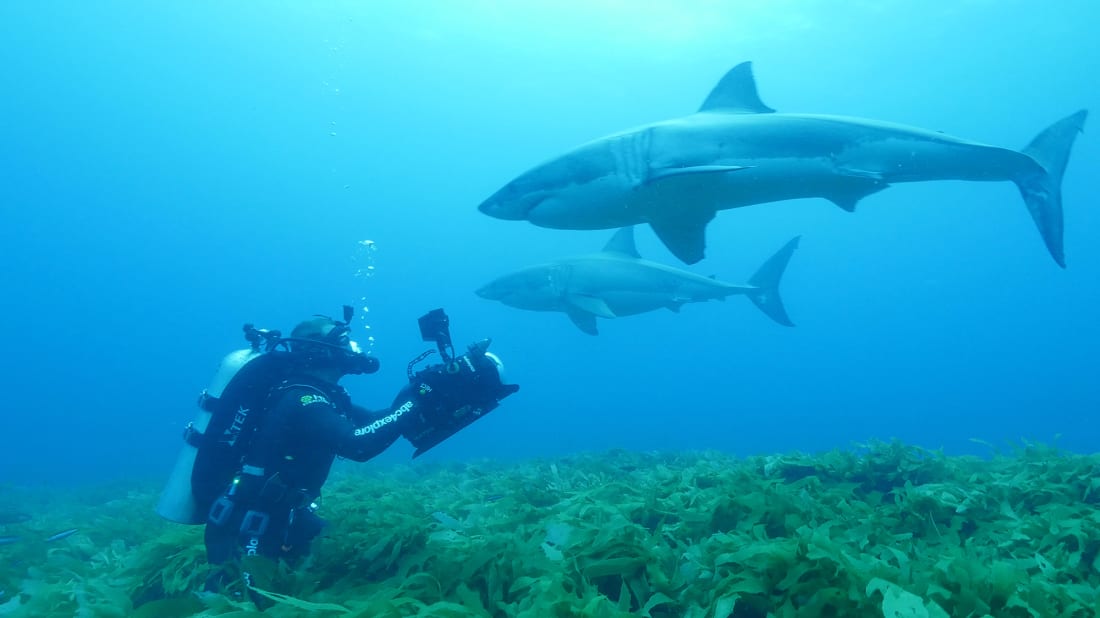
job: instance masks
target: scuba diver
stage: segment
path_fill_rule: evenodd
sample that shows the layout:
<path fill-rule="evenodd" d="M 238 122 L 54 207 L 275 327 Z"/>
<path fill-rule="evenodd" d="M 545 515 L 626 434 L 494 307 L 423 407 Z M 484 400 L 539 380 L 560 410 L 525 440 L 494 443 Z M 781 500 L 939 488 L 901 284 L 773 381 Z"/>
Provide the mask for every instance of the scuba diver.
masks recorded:
<path fill-rule="evenodd" d="M 409 381 L 386 411 L 374 412 L 353 404 L 346 390 L 338 384 L 343 376 L 377 372 L 378 360 L 362 352 L 350 336 L 351 306 L 345 306 L 343 321 L 319 315 L 298 324 L 288 337 L 247 324 L 243 328 L 251 347 L 228 354 L 210 386 L 201 394 L 199 415 L 184 432 L 185 445 L 156 511 L 170 521 L 205 525 L 204 538 L 208 562 L 213 568 L 205 589 L 221 590 L 233 583 L 233 564 L 244 555 L 292 562 L 308 554 L 312 541 L 327 523 L 315 513 L 322 489 L 336 456 L 362 462 L 377 456 L 403 435 L 415 448 L 414 458 L 485 415 L 520 387 L 502 383 L 500 358 L 487 351 L 490 339 L 471 344 L 466 354 L 457 357 L 450 340 L 449 320 L 441 308 L 419 318 L 422 338 L 435 342 L 444 362 L 414 372 L 414 367 L 435 351 L 429 350 L 408 364 Z M 244 584 L 251 589 L 250 573 L 242 571 Z"/>

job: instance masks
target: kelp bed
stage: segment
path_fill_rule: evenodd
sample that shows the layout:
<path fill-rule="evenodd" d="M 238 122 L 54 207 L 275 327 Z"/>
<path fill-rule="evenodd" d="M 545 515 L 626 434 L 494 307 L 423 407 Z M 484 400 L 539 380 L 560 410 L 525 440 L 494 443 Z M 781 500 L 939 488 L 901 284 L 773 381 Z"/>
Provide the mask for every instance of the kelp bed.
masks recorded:
<path fill-rule="evenodd" d="M 471 616 L 830 617 L 1018 616 L 1085 618 L 1100 614 L 1100 459 L 1030 444 L 989 458 L 951 457 L 894 442 L 810 456 L 798 454 L 740 459 L 713 453 L 648 454 L 616 452 L 518 464 L 417 465 L 347 472 L 330 482 L 321 512 L 331 523 L 306 564 L 265 573 L 265 611 L 231 596 L 197 592 L 206 576 L 200 528 L 164 523 L 151 513 L 156 488 L 101 488 L 60 496 L 4 488 L 1 509 L 31 510 L 32 520 L 4 525 L 2 532 L 25 540 L 0 547 L 0 615 L 55 616 Z M 45 543 L 44 536 L 72 526 L 80 531 L 65 539 Z"/>

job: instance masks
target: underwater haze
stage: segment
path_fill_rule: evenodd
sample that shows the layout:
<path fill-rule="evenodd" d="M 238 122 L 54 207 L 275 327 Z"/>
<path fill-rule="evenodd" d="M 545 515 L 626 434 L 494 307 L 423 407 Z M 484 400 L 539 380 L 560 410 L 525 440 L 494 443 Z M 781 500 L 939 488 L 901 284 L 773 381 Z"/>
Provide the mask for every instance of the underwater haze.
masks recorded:
<path fill-rule="evenodd" d="M 485 1 L 458 2 L 7 2 L 0 9 L 4 72 L 0 190 L 4 340 L 4 430 L 0 436 L 0 483 L 55 485 L 167 477 L 199 395 L 224 355 L 243 346 L 242 323 L 286 331 L 314 313 L 338 315 L 344 303 L 356 307 L 355 336 L 382 362 L 380 373 L 343 381 L 357 401 L 371 408 L 387 407 L 406 380 L 406 364 L 426 349 L 415 320 L 434 307 L 448 311 L 456 348 L 488 336 L 520 391 L 487 416 L 423 456 L 422 461 L 511 460 L 607 451 L 721 451 L 734 455 L 825 451 L 883 438 L 959 455 L 1031 441 L 1092 453 L 1100 439 L 1098 362 L 1100 289 L 1100 149 L 1093 124 L 1077 139 L 1064 178 L 1066 270 L 1052 262 L 1012 182 L 906 182 L 869 197 L 851 214 L 820 198 L 721 210 L 707 230 L 707 259 L 688 267 L 679 262 L 646 226 L 636 228 L 638 250 L 646 259 L 744 284 L 760 263 L 795 235 L 803 237 L 780 286 L 794 328 L 775 324 L 742 297 L 598 322 L 599 336 L 583 334 L 563 314 L 521 311 L 474 295 L 475 290 L 508 271 L 602 248 L 614 231 L 566 231 L 489 218 L 476 206 L 517 175 L 590 139 L 695 111 L 723 74 L 739 62 L 752 61 L 761 99 L 779 111 L 845 115 L 907 124 L 997 146 L 1021 149 L 1043 128 L 1079 109 L 1100 109 L 1095 67 L 1100 66 L 1100 7 L 1083 0 L 1038 5 L 1022 1 Z M 402 440 L 374 461 L 406 461 L 413 450 Z"/>

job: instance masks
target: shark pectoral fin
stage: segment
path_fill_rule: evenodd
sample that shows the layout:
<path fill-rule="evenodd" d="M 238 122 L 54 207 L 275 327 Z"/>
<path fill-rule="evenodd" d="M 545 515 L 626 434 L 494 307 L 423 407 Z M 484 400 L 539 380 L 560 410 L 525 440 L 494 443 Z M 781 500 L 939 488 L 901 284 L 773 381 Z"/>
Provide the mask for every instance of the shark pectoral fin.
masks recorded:
<path fill-rule="evenodd" d="M 715 210 L 711 208 L 696 208 L 683 210 L 664 217 L 655 219 L 650 222 L 651 227 L 670 252 L 686 264 L 693 264 L 703 259 L 705 252 L 705 233 L 706 225 L 715 217 Z"/>
<path fill-rule="evenodd" d="M 595 316 L 611 319 L 617 317 L 603 299 L 594 296 L 579 294 L 571 294 L 566 297 L 567 302 L 575 310 L 588 313 Z"/>
<path fill-rule="evenodd" d="M 667 307 L 671 312 L 675 313 L 679 313 L 684 303 L 680 301 L 672 301 Z"/>
<path fill-rule="evenodd" d="M 848 170 L 845 171 L 844 181 L 822 195 L 822 196 L 844 210 L 850 212 L 854 212 L 859 201 L 864 198 L 885 189 L 891 186 L 881 179 L 881 175 L 848 175 Z"/>
<path fill-rule="evenodd" d="M 716 174 L 722 174 L 750 169 L 754 166 L 718 165 L 703 165 L 699 166 L 673 167 L 651 170 L 645 181 L 646 185 L 672 178 L 677 178 L 687 176 L 694 176 Z"/>
<path fill-rule="evenodd" d="M 583 332 L 590 335 L 598 335 L 596 320 L 596 316 L 590 313 L 578 310 L 571 310 L 566 312 L 573 323 Z"/>

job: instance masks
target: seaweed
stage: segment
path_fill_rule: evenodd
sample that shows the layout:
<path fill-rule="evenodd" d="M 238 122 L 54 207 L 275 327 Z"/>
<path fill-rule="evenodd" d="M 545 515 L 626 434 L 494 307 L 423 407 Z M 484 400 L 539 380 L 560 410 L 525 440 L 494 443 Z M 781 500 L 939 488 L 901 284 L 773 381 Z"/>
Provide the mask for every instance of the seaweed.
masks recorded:
<path fill-rule="evenodd" d="M 217 616 L 482 617 L 603 616 L 779 618 L 809 616 L 917 618 L 1059 616 L 1085 618 L 1100 613 L 1100 458 L 1030 443 L 991 452 L 988 458 L 958 457 L 893 441 L 870 443 L 814 455 L 795 453 L 741 459 L 718 453 L 635 453 L 621 450 L 505 465 L 491 462 L 360 468 L 339 466 L 326 493 L 321 513 L 331 522 L 308 560 L 292 571 L 284 565 L 251 566 L 262 585 L 239 597 L 199 592 L 206 575 L 200 528 L 163 523 L 152 513 L 156 487 L 113 485 L 63 493 L 3 488 L 22 511 L 43 513 L 31 519 L 9 514 L 3 533 L 21 539 L 0 547 L 0 616 Z M 45 542 L 51 534 L 74 527 L 79 530 L 67 538 Z M 263 598 L 269 606 L 261 612 L 250 599 Z"/>

